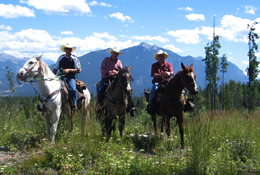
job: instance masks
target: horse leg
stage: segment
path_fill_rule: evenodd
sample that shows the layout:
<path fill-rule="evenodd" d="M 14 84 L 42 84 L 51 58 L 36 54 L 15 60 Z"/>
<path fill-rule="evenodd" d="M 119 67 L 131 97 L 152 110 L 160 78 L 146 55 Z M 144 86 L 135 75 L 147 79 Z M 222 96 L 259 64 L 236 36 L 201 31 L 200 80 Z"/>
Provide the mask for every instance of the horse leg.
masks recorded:
<path fill-rule="evenodd" d="M 73 130 L 73 118 L 74 112 L 72 109 L 70 114 L 68 114 L 68 122 L 69 132 L 70 134 Z"/>
<path fill-rule="evenodd" d="M 152 121 L 153 119 L 155 133 L 157 133 L 156 119 L 156 115 L 154 113 L 152 116 Z"/>
<path fill-rule="evenodd" d="M 60 117 L 60 111 L 56 111 L 52 113 L 53 117 L 52 127 L 51 132 L 51 141 L 53 144 L 55 140 L 55 136 L 57 131 L 58 124 Z"/>
<path fill-rule="evenodd" d="M 170 135 L 170 130 L 171 132 L 170 125 L 170 117 L 166 116 L 164 117 L 165 121 L 164 119 L 166 126 L 166 133 L 169 138 Z"/>
<path fill-rule="evenodd" d="M 125 115 L 121 116 L 119 118 L 119 126 L 120 136 L 122 137 L 123 136 L 123 132 L 125 125 Z"/>
<path fill-rule="evenodd" d="M 105 127 L 106 129 L 107 134 L 107 138 L 106 142 L 108 142 L 111 136 L 111 133 L 113 128 L 112 124 L 113 126 L 112 120 L 108 119 L 106 119 Z"/>
<path fill-rule="evenodd" d="M 46 126 L 47 140 L 49 142 L 51 142 L 51 138 L 50 135 L 51 137 L 50 130 L 50 116 L 46 113 L 48 112 L 44 112 L 44 117 Z"/>
<path fill-rule="evenodd" d="M 165 124 L 165 119 L 166 118 L 162 117 L 161 128 L 161 133 L 163 133 L 163 128 Z"/>
<path fill-rule="evenodd" d="M 178 117 L 177 116 L 177 121 L 179 128 L 180 137 L 181 145 L 181 149 L 185 149 L 184 140 L 184 132 L 183 123 L 184 121 L 183 116 L 183 112 L 182 115 Z"/>
<path fill-rule="evenodd" d="M 85 104 L 84 107 L 83 105 L 80 113 L 81 117 L 81 125 L 82 133 L 85 134 L 86 126 L 88 115 L 88 107 L 85 107 Z"/>

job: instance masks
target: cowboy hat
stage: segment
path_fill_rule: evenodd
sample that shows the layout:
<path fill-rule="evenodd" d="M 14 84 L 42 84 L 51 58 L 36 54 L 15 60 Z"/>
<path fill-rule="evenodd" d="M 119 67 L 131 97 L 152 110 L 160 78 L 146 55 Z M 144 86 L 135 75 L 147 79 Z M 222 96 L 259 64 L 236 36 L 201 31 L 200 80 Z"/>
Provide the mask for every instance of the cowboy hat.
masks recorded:
<path fill-rule="evenodd" d="M 168 54 L 165 52 L 161 50 L 159 50 L 154 56 L 155 60 L 159 60 L 157 58 L 158 55 L 164 55 L 165 56 L 164 61 L 167 57 L 168 59 Z"/>
<path fill-rule="evenodd" d="M 68 43 L 66 45 L 62 45 L 61 47 L 61 51 L 64 52 L 65 52 L 65 48 L 71 48 L 73 53 L 74 50 L 75 52 L 76 47 L 69 46 L 71 45 Z"/>
<path fill-rule="evenodd" d="M 120 53 L 119 54 L 120 56 L 123 52 L 122 51 L 120 52 L 119 48 L 115 47 L 113 49 L 109 49 L 109 53 L 112 54 L 112 52 Z"/>

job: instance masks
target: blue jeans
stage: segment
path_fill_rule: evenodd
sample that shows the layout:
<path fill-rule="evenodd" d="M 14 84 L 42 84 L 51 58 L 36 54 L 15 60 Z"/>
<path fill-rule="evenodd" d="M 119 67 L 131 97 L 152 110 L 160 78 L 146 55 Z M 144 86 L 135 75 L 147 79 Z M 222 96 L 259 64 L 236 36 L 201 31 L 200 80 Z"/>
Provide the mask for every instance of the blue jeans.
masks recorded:
<path fill-rule="evenodd" d="M 157 93 L 159 83 L 154 83 L 151 89 L 150 94 L 149 100 L 149 104 L 151 104 L 152 100 L 153 100 Z"/>
<path fill-rule="evenodd" d="M 68 77 L 70 76 L 66 77 L 66 81 L 68 85 L 68 89 L 69 95 L 73 100 L 74 103 L 77 107 L 77 92 L 76 85 L 76 81 L 74 77 Z"/>
<path fill-rule="evenodd" d="M 98 103 L 102 101 L 104 97 L 105 92 L 108 85 L 108 82 L 109 78 L 102 78 L 101 81 L 100 88 L 99 86 L 98 93 Z"/>

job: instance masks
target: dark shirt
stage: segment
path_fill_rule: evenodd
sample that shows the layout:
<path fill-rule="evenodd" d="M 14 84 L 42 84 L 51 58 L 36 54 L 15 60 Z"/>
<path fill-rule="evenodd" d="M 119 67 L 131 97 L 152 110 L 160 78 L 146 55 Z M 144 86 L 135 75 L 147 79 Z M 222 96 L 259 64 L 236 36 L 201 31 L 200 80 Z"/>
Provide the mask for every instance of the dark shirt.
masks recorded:
<path fill-rule="evenodd" d="M 168 62 L 163 62 L 165 63 L 161 64 L 158 62 L 157 62 L 153 64 L 151 70 L 151 77 L 152 75 L 152 78 L 155 73 L 159 74 L 163 74 L 165 72 L 173 72 L 172 65 L 172 64 Z M 152 81 L 153 83 L 160 82 L 165 78 L 161 77 L 159 78 L 154 78 Z"/>

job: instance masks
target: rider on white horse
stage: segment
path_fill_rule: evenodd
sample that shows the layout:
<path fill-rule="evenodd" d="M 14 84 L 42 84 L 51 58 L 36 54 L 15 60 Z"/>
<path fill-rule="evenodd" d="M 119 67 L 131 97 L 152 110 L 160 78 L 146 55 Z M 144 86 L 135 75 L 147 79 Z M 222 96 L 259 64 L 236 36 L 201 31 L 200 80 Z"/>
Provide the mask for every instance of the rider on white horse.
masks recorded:
<path fill-rule="evenodd" d="M 76 47 L 73 47 L 69 45 L 69 43 L 66 44 L 61 46 L 61 51 L 65 52 L 65 54 L 63 54 L 59 57 L 55 66 L 54 65 L 53 73 L 56 74 L 58 70 L 58 69 L 65 75 L 67 84 L 68 84 L 68 89 L 70 97 L 72 97 L 74 103 L 74 107 L 77 111 L 77 93 L 75 76 L 76 74 L 81 72 L 81 67 L 80 62 L 76 56 L 71 54 L 71 52 L 75 51 Z"/>

